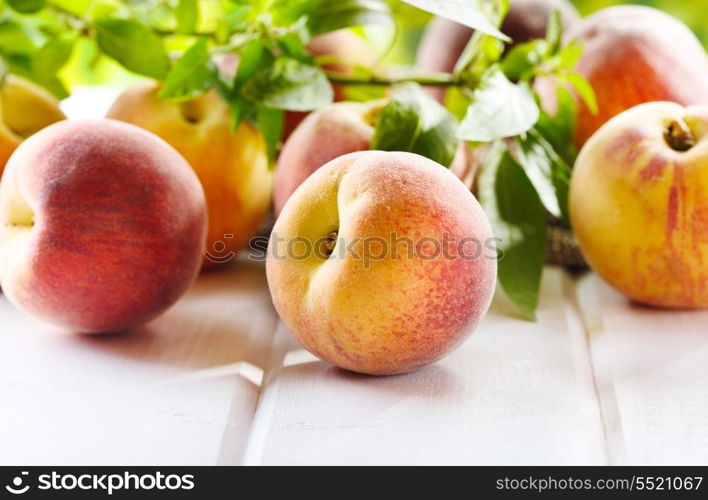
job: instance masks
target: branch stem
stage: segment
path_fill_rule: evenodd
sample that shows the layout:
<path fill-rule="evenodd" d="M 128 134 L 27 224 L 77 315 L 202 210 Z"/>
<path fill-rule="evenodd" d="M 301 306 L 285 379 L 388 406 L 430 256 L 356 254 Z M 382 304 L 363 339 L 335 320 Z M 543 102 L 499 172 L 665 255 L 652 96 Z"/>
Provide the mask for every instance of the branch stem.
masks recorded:
<path fill-rule="evenodd" d="M 360 78 L 346 75 L 334 72 L 327 72 L 327 76 L 331 83 L 340 85 L 359 86 L 392 86 L 407 83 L 417 83 L 423 86 L 446 87 L 460 86 L 460 82 L 456 81 L 451 75 L 425 75 L 395 78 L 385 78 L 376 76 Z"/>

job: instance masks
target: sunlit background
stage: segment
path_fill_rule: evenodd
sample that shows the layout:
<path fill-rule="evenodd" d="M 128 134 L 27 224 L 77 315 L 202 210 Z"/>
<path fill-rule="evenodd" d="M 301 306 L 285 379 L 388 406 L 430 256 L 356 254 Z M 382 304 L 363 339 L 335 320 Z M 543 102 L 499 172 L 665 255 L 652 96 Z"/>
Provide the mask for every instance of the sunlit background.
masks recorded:
<path fill-rule="evenodd" d="M 361 35 L 371 42 L 372 49 L 387 53 L 384 62 L 395 65 L 414 65 L 416 49 L 424 27 L 430 19 L 430 15 L 412 7 L 399 0 L 387 0 L 391 5 L 398 23 L 398 29 L 395 43 L 390 46 L 392 30 L 388 28 L 374 27 L 357 30 Z M 78 85 L 108 84 L 115 87 L 124 87 L 140 77 L 129 74 L 116 63 L 103 58 L 99 61 L 95 61 L 96 49 L 89 42 L 83 41 L 74 53 L 72 60 L 62 72 L 63 80 L 72 87 Z M 708 18 L 705 0 L 572 0 L 574 4 L 582 15 L 586 16 L 605 7 L 621 4 L 634 4 L 651 6 L 662 10 L 680 19 L 692 29 L 707 48 L 708 46 Z M 205 0 L 201 8 L 208 12 L 209 0 Z M 87 62 L 92 63 L 90 71 L 86 71 Z"/>

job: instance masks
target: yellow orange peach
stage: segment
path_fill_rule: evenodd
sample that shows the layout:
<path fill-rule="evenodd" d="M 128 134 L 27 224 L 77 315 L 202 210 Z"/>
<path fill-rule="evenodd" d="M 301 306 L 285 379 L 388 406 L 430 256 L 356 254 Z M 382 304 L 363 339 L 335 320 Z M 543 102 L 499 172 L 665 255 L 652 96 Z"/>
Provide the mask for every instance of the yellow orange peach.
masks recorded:
<path fill-rule="evenodd" d="M 613 118 L 591 137 L 580 153 L 571 179 L 570 206 L 573 227 L 587 261 L 602 278 L 626 296 L 641 303 L 668 308 L 708 308 L 708 106 L 685 108 L 675 103 L 657 102 L 639 105 Z"/>
<path fill-rule="evenodd" d="M 384 375 L 408 372 L 438 360 L 460 345 L 474 329 L 487 310 L 494 290 L 496 274 L 496 256 L 490 224 L 473 195 L 453 173 L 435 162 L 411 153 L 366 151 L 339 157 L 316 171 L 297 189 L 284 206 L 271 236 L 266 267 L 270 290 L 279 315 L 303 346 L 322 359 L 342 368 L 367 374 Z"/>

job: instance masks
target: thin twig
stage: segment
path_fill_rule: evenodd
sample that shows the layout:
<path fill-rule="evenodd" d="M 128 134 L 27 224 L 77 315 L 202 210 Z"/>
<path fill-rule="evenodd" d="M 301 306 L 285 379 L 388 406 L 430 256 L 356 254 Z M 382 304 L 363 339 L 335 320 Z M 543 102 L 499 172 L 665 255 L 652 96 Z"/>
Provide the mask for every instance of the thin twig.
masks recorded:
<path fill-rule="evenodd" d="M 377 76 L 367 77 L 360 77 L 350 76 L 334 72 L 326 72 L 327 76 L 331 83 L 354 86 L 392 86 L 407 83 L 417 83 L 423 86 L 450 87 L 458 86 L 461 84 L 454 79 L 451 75 L 435 75 L 415 76 L 395 78 L 385 78 Z"/>

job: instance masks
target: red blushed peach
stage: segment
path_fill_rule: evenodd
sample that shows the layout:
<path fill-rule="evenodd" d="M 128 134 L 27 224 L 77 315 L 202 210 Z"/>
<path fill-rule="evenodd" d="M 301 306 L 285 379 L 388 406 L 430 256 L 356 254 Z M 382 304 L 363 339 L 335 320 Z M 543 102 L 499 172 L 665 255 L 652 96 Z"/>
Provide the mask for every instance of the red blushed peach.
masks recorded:
<path fill-rule="evenodd" d="M 0 281 L 9 301 L 30 314 L 53 324 L 88 333 L 124 331 L 145 323 L 169 307 L 187 290 L 200 269 L 205 242 L 207 221 L 204 194 L 198 179 L 185 160 L 171 147 L 156 136 L 137 127 L 112 120 L 79 120 L 61 122 L 45 129 L 25 141 L 9 160 L 0 187 Z"/>
<path fill-rule="evenodd" d="M 569 38 L 578 40 L 583 46 L 583 54 L 576 68 L 586 78 L 595 90 L 600 112 L 595 115 L 581 102 L 575 140 L 577 147 L 581 147 L 591 135 L 612 117 L 639 104 L 654 101 L 670 101 L 683 105 L 708 104 L 708 60 L 704 49 L 690 29 L 678 20 L 656 9 L 640 6 L 622 5 L 601 10 L 586 19 L 577 30 L 569 33 Z"/>
<path fill-rule="evenodd" d="M 473 195 L 455 175 L 435 162 L 411 153 L 367 151 L 342 156 L 319 169 L 300 186 L 284 206 L 271 237 L 266 267 L 270 290 L 279 315 L 303 346 L 322 359 L 342 368 L 367 374 L 384 375 L 408 372 L 440 359 L 461 344 L 473 330 L 487 310 L 495 287 L 496 259 L 489 222 Z"/>
<path fill-rule="evenodd" d="M 389 102 L 385 99 L 365 103 L 343 102 L 334 104 L 321 110 L 311 113 L 286 142 L 279 156 L 276 172 L 274 199 L 275 215 L 279 214 L 287 200 L 299 185 L 321 166 L 342 155 L 370 149 L 379 112 Z M 465 143 L 461 143 L 450 169 L 471 188 L 475 173 L 471 155 Z"/>

